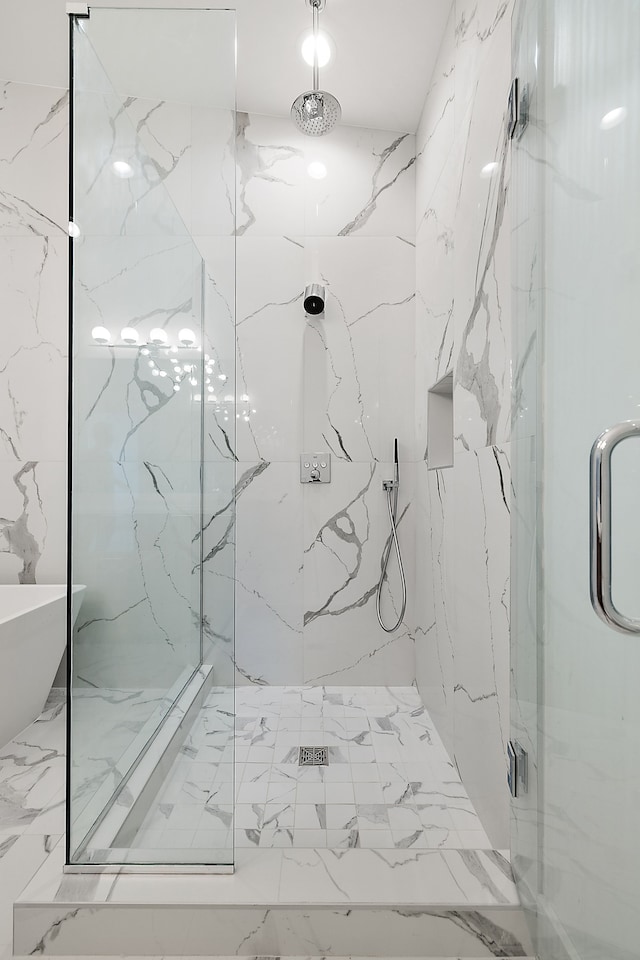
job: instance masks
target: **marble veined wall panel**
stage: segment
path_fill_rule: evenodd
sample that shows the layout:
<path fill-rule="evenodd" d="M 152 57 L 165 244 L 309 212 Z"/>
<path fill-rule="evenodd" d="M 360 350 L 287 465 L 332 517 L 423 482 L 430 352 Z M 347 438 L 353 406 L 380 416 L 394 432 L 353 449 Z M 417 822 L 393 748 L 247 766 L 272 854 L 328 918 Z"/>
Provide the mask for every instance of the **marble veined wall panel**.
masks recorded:
<path fill-rule="evenodd" d="M 505 113 L 510 80 L 511 2 L 455 0 L 417 133 L 416 242 L 416 438 L 422 462 L 417 467 L 416 503 L 426 534 L 417 539 L 415 624 L 417 681 L 447 747 L 451 751 L 492 841 L 499 846 L 508 844 L 508 801 L 504 772 L 504 747 L 508 734 L 510 468 L 511 402 L 509 158 Z M 431 469 L 427 429 L 428 389 L 449 372 L 453 377 L 453 419 L 454 453 L 451 467 Z"/>
<path fill-rule="evenodd" d="M 0 83 L 0 285 L 2 289 L 0 357 L 0 580 L 6 582 L 63 582 L 66 552 L 65 516 L 66 504 L 66 408 L 67 328 L 66 287 L 67 244 L 66 235 L 66 131 L 68 119 L 68 96 L 64 89 L 7 82 Z M 60 184 L 61 190 L 52 190 L 52 184 Z"/>

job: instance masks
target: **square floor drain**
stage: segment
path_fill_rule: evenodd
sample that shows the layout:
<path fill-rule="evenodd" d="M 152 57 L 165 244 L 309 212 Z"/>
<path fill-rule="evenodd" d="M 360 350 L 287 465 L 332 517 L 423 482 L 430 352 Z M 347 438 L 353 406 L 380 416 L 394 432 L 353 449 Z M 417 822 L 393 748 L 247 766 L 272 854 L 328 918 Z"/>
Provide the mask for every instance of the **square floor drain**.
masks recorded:
<path fill-rule="evenodd" d="M 299 749 L 299 765 L 328 765 L 328 748 L 323 746 L 301 746 Z"/>

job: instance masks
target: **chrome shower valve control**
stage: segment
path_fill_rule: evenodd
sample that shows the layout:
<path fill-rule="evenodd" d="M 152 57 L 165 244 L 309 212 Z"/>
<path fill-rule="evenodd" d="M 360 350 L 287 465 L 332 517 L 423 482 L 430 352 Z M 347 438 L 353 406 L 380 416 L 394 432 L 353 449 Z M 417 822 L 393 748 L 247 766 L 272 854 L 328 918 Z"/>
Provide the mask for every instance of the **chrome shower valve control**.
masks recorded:
<path fill-rule="evenodd" d="M 300 481 L 303 483 L 329 483 L 331 479 L 331 463 L 330 454 L 323 452 L 315 453 L 302 453 L 300 459 Z"/>

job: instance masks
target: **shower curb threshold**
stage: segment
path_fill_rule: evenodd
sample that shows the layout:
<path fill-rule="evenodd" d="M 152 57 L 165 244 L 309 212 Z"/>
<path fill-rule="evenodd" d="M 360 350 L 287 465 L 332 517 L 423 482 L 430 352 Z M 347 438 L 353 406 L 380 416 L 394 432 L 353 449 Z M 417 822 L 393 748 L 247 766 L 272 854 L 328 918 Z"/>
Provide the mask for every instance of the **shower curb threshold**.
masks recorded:
<path fill-rule="evenodd" d="M 14 905 L 14 951 L 18 954 L 91 955 L 99 942 L 101 955 L 306 956 L 417 956 L 433 958 L 526 957 L 532 954 L 525 921 L 507 859 L 496 850 L 368 850 L 288 849 L 239 852 L 235 875 L 144 876 L 133 874 L 63 874 L 63 847 L 60 843 Z"/>

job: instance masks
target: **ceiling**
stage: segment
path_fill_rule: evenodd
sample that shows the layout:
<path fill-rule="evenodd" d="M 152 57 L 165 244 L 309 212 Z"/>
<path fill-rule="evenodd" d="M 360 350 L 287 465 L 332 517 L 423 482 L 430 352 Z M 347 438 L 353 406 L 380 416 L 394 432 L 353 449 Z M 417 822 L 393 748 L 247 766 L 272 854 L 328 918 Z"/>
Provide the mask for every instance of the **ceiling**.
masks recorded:
<path fill-rule="evenodd" d="M 328 33 L 335 45 L 335 57 L 320 73 L 320 86 L 337 96 L 343 108 L 343 123 L 404 132 L 415 132 L 451 5 L 451 0 L 326 0 L 326 6 L 320 17 L 321 31 Z M 237 6 L 238 54 L 237 101 L 239 110 L 281 116 L 287 116 L 292 102 L 298 94 L 311 87 L 311 71 L 300 55 L 300 43 L 303 35 L 310 30 L 312 14 L 306 0 L 240 0 L 227 4 L 215 1 L 208 6 Z"/>
<path fill-rule="evenodd" d="M 339 98 L 343 108 L 343 123 L 403 132 L 415 132 L 452 0 L 327 0 L 319 22 L 335 43 L 335 58 L 321 71 L 320 84 Z M 311 29 L 311 9 L 305 0 L 89 0 L 90 7 L 159 8 L 237 8 L 238 46 L 237 104 L 240 110 L 287 117 L 294 98 L 311 86 L 311 70 L 300 57 L 300 40 Z M 68 28 L 64 0 L 16 0 L 0 13 L 0 61 L 5 79 L 64 87 L 67 83 L 68 58 L 67 54 Z M 215 45 L 205 36 L 196 38 L 191 55 L 193 77 L 202 77 L 209 56 L 209 73 L 229 75 L 227 49 L 223 57 L 216 56 Z M 119 54 L 119 73 L 124 75 L 126 62 L 139 77 L 139 49 L 127 52 L 127 33 L 120 24 L 114 51 Z M 174 94 L 177 81 L 166 56 L 161 62 Z M 189 76 L 183 77 L 182 86 L 188 84 Z M 33 43 L 34 28 L 39 40 Z"/>

